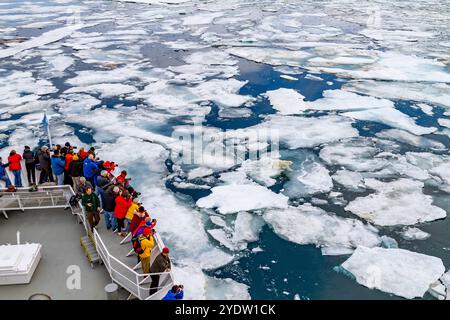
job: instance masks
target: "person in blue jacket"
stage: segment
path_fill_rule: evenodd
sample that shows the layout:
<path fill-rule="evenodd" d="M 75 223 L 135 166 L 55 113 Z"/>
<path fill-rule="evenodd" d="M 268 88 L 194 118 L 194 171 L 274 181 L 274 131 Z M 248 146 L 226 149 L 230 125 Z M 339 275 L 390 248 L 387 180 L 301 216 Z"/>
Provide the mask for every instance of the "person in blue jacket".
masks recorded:
<path fill-rule="evenodd" d="M 0 180 L 4 181 L 5 183 L 5 187 L 8 188 L 11 186 L 11 182 L 8 176 L 5 168 L 9 165 L 8 164 L 4 164 L 2 163 L 2 159 L 0 156 Z"/>
<path fill-rule="evenodd" d="M 64 181 L 64 172 L 65 160 L 61 159 L 60 155 L 59 150 L 54 150 L 53 154 L 51 158 L 51 164 L 53 172 L 56 177 L 57 184 L 59 185 L 63 185 Z"/>
<path fill-rule="evenodd" d="M 84 176 L 92 185 L 95 189 L 95 179 L 96 175 L 98 175 L 100 171 L 97 163 L 94 159 L 94 155 L 90 154 L 89 155 L 84 161 L 83 166 L 83 174 Z"/>
<path fill-rule="evenodd" d="M 166 295 L 161 299 L 163 300 L 182 300 L 184 296 L 183 285 L 174 285 L 171 290 L 168 291 Z"/>

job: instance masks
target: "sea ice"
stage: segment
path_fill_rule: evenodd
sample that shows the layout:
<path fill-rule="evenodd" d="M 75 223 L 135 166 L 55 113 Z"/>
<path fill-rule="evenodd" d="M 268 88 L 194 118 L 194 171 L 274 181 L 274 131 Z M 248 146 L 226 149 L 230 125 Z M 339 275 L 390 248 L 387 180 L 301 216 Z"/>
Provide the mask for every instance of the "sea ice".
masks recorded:
<path fill-rule="evenodd" d="M 435 132 L 437 129 L 433 127 L 425 127 L 417 125 L 412 118 L 394 108 L 376 108 L 378 109 L 373 109 L 361 111 L 346 112 L 341 115 L 347 116 L 353 119 L 378 122 L 385 124 L 391 127 L 405 130 L 417 135 L 429 134 Z"/>
<path fill-rule="evenodd" d="M 355 192 L 364 190 L 365 188 L 364 179 L 362 175 L 360 173 L 352 171 L 346 170 L 338 170 L 333 176 L 332 174 L 332 179 L 338 183 L 339 184 L 350 190 Z"/>
<path fill-rule="evenodd" d="M 438 150 L 442 150 L 446 148 L 442 143 L 423 137 L 412 134 L 406 131 L 395 129 L 388 129 L 377 133 L 376 136 L 380 138 L 397 141 L 411 145 L 420 148 Z"/>
<path fill-rule="evenodd" d="M 415 227 L 407 227 L 402 230 L 401 235 L 405 240 L 424 240 L 430 237 L 431 235 Z"/>
<path fill-rule="evenodd" d="M 369 195 L 364 197 L 359 197 L 352 201 L 345 209 L 362 218 L 370 222 L 383 226 L 409 225 L 441 219 L 446 217 L 446 212 L 442 209 L 433 205 L 432 197 L 421 192 L 425 183 L 415 180 L 402 178 L 391 182 L 382 182 L 378 180 L 369 178 L 364 180 L 367 188 L 375 190 L 375 193 Z"/>
<path fill-rule="evenodd" d="M 268 208 L 287 208 L 288 198 L 283 195 L 275 193 L 265 187 L 254 184 L 243 184 L 241 185 L 229 185 L 217 186 L 211 189 L 212 194 L 197 201 L 197 205 L 201 208 L 217 208 L 218 212 L 224 214 L 228 214 L 241 211 L 245 211 Z"/>
<path fill-rule="evenodd" d="M 302 205 L 298 207 L 291 207 L 280 210 L 281 209 L 268 210 L 263 216 L 265 220 L 274 230 L 279 236 L 293 242 L 304 245 L 307 244 L 314 244 L 319 247 L 324 247 L 330 253 L 334 251 L 335 255 L 338 251 L 347 253 L 361 244 L 370 247 L 379 245 L 380 241 L 378 234 L 358 220 L 339 217 L 328 213 L 321 209 L 310 205 Z"/>
<path fill-rule="evenodd" d="M 375 288 L 385 292 L 392 293 L 396 295 L 410 299 L 423 296 L 432 284 L 441 277 L 445 270 L 442 260 L 436 257 L 421 254 L 402 249 L 368 248 L 361 245 L 355 251 L 351 257 L 342 264 L 342 267 L 352 273 L 356 278 L 357 282 L 371 289 Z"/>

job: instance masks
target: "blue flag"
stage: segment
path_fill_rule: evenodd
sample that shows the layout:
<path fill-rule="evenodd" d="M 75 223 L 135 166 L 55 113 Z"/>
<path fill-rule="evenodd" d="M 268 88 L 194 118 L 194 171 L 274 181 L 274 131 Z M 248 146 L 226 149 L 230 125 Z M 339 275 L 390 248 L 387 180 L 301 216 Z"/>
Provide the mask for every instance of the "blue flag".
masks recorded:
<path fill-rule="evenodd" d="M 49 123 L 48 122 L 47 116 L 48 115 L 44 114 L 44 117 L 42 121 L 43 124 L 48 127 Z"/>

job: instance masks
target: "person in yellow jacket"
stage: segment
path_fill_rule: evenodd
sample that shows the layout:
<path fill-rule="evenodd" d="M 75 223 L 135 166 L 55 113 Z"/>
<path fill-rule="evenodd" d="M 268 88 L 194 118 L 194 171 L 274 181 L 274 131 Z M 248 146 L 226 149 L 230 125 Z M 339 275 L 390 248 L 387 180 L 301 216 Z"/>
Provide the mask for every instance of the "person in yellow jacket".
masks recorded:
<path fill-rule="evenodd" d="M 132 203 L 127 212 L 125 218 L 126 224 L 125 233 L 127 233 L 128 234 L 130 230 L 130 226 L 131 220 L 132 220 L 136 210 L 137 212 L 138 210 L 141 205 L 138 201 L 137 198 L 134 198 Z"/>
<path fill-rule="evenodd" d="M 140 257 L 143 273 L 150 273 L 150 263 L 151 251 L 155 245 L 155 241 L 153 235 L 155 231 L 153 230 L 155 229 L 151 229 L 145 228 L 143 234 L 139 236 L 139 239 L 141 247 L 143 251 L 139 256 Z"/>

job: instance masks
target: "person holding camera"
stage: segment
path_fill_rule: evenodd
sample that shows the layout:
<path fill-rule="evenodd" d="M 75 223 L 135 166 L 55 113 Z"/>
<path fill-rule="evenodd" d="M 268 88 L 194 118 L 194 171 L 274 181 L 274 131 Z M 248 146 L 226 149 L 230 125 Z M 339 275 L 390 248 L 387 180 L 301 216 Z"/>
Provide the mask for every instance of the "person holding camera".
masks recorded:
<path fill-rule="evenodd" d="M 51 165 L 53 169 L 53 173 L 55 174 L 57 182 L 57 185 L 63 185 L 64 183 L 64 174 L 65 160 L 61 159 L 60 152 L 57 148 L 56 151 L 55 149 L 51 158 Z"/>
<path fill-rule="evenodd" d="M 115 199 L 115 205 L 114 214 L 117 220 L 117 234 L 120 236 L 125 237 L 126 233 L 122 231 L 124 228 L 124 223 L 127 212 L 132 203 L 132 200 L 130 195 L 121 190 L 120 190 L 118 195 Z"/>
<path fill-rule="evenodd" d="M 150 273 L 152 273 L 151 278 L 151 283 L 150 290 L 149 294 L 152 295 L 158 291 L 159 282 L 160 278 L 160 273 L 166 272 L 170 272 L 171 268 L 171 264 L 169 256 L 169 252 L 170 252 L 169 248 L 165 247 L 162 251 L 155 259 L 153 263 L 150 268 Z"/>
<path fill-rule="evenodd" d="M 182 285 L 174 285 L 171 290 L 168 291 L 166 295 L 161 299 L 163 300 L 182 300 L 184 296 L 184 286 Z"/>
<path fill-rule="evenodd" d="M 82 177 L 83 173 L 83 161 L 77 154 L 73 155 L 73 156 L 69 166 L 69 174 L 72 180 L 73 188 L 73 190 L 77 190 L 80 184 L 80 178 Z"/>
<path fill-rule="evenodd" d="M 36 183 L 36 178 L 35 169 L 36 165 L 35 160 L 35 155 L 34 153 L 29 146 L 24 146 L 24 151 L 22 157 L 25 161 L 26 170 L 27 174 L 27 177 L 29 185 L 35 185 Z"/>
<path fill-rule="evenodd" d="M 0 180 L 5 182 L 5 187 L 8 188 L 12 185 L 10 180 L 8 176 L 5 168 L 10 164 L 6 163 L 8 164 L 4 164 L 2 163 L 2 159 L 0 156 Z"/>
<path fill-rule="evenodd" d="M 88 221 L 92 232 L 93 232 L 93 230 L 98 224 L 100 220 L 100 202 L 98 196 L 92 191 L 92 187 L 87 187 L 85 192 L 82 197 L 82 203 L 85 208 L 85 209 L 87 216 Z"/>
<path fill-rule="evenodd" d="M 39 179 L 39 184 L 45 183 L 49 180 L 51 181 L 49 182 L 54 182 L 53 173 L 52 174 L 51 163 L 50 152 L 48 147 L 44 145 L 38 153 L 38 158 L 39 166 L 41 171 Z"/>
<path fill-rule="evenodd" d="M 12 150 L 8 158 L 9 168 L 9 170 L 13 173 L 14 177 L 14 183 L 15 187 L 22 187 L 21 172 L 22 167 L 21 164 L 22 156 L 19 154 L 14 150 Z"/>

